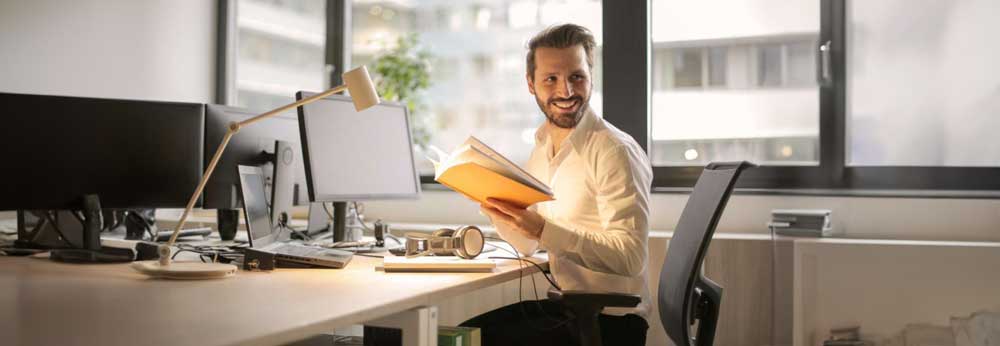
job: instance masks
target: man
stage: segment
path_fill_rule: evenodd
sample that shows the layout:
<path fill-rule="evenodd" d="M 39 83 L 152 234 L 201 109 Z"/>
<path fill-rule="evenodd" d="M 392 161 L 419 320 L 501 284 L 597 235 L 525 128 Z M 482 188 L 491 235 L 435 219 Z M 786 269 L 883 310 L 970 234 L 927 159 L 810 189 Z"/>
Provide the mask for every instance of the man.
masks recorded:
<path fill-rule="evenodd" d="M 555 200 L 534 205 L 526 209 L 492 198 L 480 210 L 490 217 L 501 237 L 511 243 L 522 255 L 530 255 L 540 247 L 548 250 L 552 275 L 563 290 L 583 290 L 639 294 L 643 299 L 637 308 L 608 308 L 599 316 L 605 345 L 644 345 L 650 297 L 646 281 L 649 198 L 652 174 L 648 158 L 634 139 L 597 116 L 589 106 L 593 85 L 592 76 L 595 42 L 589 30 L 577 25 L 567 24 L 546 29 L 530 40 L 527 55 L 527 86 L 547 119 L 536 131 L 536 143 L 526 167 L 527 171 L 550 186 Z M 482 327 L 484 345 L 550 345 L 571 344 L 573 331 L 561 306 L 548 300 L 524 302 L 499 309 L 467 321 L 464 325 Z"/>

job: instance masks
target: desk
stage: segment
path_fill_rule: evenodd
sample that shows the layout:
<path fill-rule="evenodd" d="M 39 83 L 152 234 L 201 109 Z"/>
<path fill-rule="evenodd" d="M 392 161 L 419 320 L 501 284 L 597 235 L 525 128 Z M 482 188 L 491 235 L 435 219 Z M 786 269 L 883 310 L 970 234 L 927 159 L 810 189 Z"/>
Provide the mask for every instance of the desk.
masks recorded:
<path fill-rule="evenodd" d="M 493 273 L 385 273 L 374 269 L 381 259 L 356 256 L 347 267 L 339 270 L 317 269 L 281 269 L 271 272 L 239 272 L 234 278 L 206 281 L 178 281 L 152 280 L 134 272 L 125 264 L 93 265 L 62 264 L 40 259 L 0 257 L 0 334 L 4 344 L 21 345 L 94 344 L 107 345 L 274 345 L 298 340 L 339 328 L 423 306 L 432 306 L 449 299 L 475 290 L 517 281 L 520 267 L 515 261 L 498 260 L 498 267 Z M 537 271 L 532 265 L 524 269 L 525 277 Z M 535 258 L 545 262 L 544 255 Z"/>

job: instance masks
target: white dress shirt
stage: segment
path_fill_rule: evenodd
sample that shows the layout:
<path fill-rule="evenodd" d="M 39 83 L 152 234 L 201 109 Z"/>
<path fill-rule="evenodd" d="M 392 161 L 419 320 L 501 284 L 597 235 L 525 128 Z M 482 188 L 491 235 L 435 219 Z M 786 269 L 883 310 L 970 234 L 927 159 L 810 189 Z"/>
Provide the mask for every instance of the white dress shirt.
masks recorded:
<path fill-rule="evenodd" d="M 544 124 L 536 132 L 536 145 L 525 167 L 528 172 L 550 186 L 555 200 L 536 204 L 531 207 L 546 220 L 540 241 L 531 240 L 502 224 L 496 225 L 499 235 L 525 255 L 533 254 L 539 246 L 549 251 L 550 270 L 563 290 L 580 290 L 638 294 L 642 300 L 636 308 L 606 308 L 603 313 L 618 315 L 634 313 L 645 318 L 648 314 L 650 294 L 647 287 L 649 196 L 651 186 L 652 172 L 648 157 L 632 137 L 611 125 L 588 110 L 560 147 L 559 152 L 554 152 L 554 146 Z"/>

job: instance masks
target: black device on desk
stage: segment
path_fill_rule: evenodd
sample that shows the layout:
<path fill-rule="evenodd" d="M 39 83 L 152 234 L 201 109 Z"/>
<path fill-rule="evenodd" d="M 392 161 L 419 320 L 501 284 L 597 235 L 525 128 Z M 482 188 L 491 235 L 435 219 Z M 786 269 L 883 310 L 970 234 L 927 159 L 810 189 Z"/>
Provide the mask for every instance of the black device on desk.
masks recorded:
<path fill-rule="evenodd" d="M 346 202 L 351 201 L 395 199 L 417 199 L 420 193 L 420 183 L 415 164 L 407 109 L 405 105 L 394 103 L 382 103 L 359 112 L 355 109 L 351 99 L 343 96 L 331 96 L 298 108 L 300 132 L 309 198 L 310 202 L 334 202 L 334 243 L 344 240 L 346 221 Z M 307 92 L 300 92 L 295 95 L 300 100 L 315 94 Z"/>
<path fill-rule="evenodd" d="M 252 249 L 272 253 L 278 263 L 286 262 L 301 265 L 336 268 L 344 268 L 354 255 L 349 252 L 315 247 L 298 244 L 277 241 L 280 236 L 281 229 L 275 229 L 270 221 L 266 204 L 262 170 L 258 167 L 237 165 L 241 184 L 241 194 L 244 208 L 249 241 Z"/>
<path fill-rule="evenodd" d="M 0 138 L 5 138 L 5 145 L 0 146 L 0 157 L 16 160 L 18 165 L 4 172 L 5 187 L 0 196 L 0 210 L 20 210 L 18 246 L 46 248 L 70 248 L 100 251 L 99 231 L 103 226 L 100 221 L 103 210 L 93 208 L 118 209 L 184 207 L 191 192 L 197 185 L 202 172 L 204 124 L 204 108 L 201 104 L 0 93 L 0 115 L 4 120 L 4 126 L 0 126 Z M 84 201 L 86 195 L 96 195 L 97 204 Z M 59 215 L 57 223 L 50 220 L 54 214 Z"/>

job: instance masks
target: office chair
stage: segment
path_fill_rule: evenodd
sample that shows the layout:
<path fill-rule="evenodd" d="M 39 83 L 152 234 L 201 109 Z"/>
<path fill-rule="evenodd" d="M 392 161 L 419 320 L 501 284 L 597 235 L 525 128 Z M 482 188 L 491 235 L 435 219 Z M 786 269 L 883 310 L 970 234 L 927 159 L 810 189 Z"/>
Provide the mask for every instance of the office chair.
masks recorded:
<path fill-rule="evenodd" d="M 713 344 L 723 288 L 701 274 L 701 266 L 716 227 L 739 175 L 744 169 L 757 166 L 748 162 L 728 162 L 724 163 L 710 163 L 702 172 L 687 202 L 671 240 L 662 266 L 658 290 L 659 296 L 658 305 L 661 322 L 668 336 L 678 346 L 708 346 Z M 604 307 L 635 307 L 641 301 L 638 295 L 576 291 L 559 291 L 553 290 L 548 293 L 549 299 L 563 304 L 577 317 L 576 324 L 580 344 L 584 346 L 601 346 L 601 335 L 597 317 Z M 690 327 L 698 322 L 697 331 L 693 339 L 690 334 Z"/>

